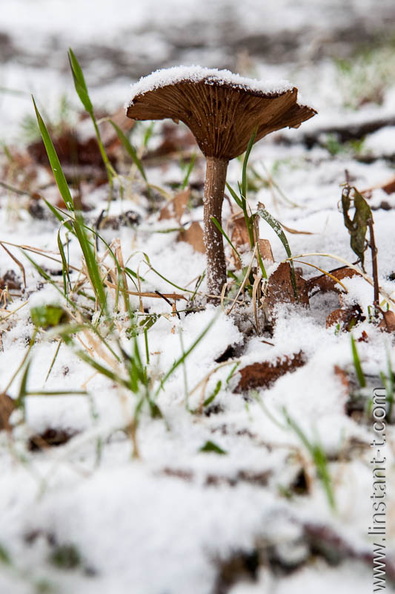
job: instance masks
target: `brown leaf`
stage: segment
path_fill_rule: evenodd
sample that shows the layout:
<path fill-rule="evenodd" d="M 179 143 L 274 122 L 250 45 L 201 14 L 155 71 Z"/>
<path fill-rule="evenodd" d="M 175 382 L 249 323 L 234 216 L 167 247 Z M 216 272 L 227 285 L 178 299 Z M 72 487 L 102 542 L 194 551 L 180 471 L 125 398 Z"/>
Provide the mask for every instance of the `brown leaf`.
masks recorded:
<path fill-rule="evenodd" d="M 36 451 L 46 449 L 50 447 L 56 447 L 64 444 L 68 442 L 76 433 L 69 430 L 62 429 L 58 428 L 49 428 L 42 433 L 34 435 L 30 437 L 28 444 L 28 449 L 31 451 Z"/>
<path fill-rule="evenodd" d="M 326 319 L 326 327 L 328 328 L 334 325 L 339 325 L 340 329 L 348 332 L 360 322 L 365 320 L 365 317 L 359 305 L 357 304 L 346 308 L 342 308 L 336 309 L 329 314 Z"/>
<path fill-rule="evenodd" d="M 13 270 L 7 270 L 1 278 L 0 276 L 0 290 L 8 289 L 10 291 L 17 290 L 21 289 L 22 285 L 21 281 Z"/>
<path fill-rule="evenodd" d="M 10 417 L 12 413 L 16 408 L 15 401 L 5 393 L 0 393 L 0 430 L 4 430 L 11 431 L 11 426 L 9 422 Z"/>
<path fill-rule="evenodd" d="M 195 221 L 187 228 L 179 232 L 177 240 L 178 241 L 189 243 L 193 247 L 196 252 L 205 253 L 204 236 L 203 230 L 199 222 Z"/>
<path fill-rule="evenodd" d="M 229 223 L 231 240 L 237 249 L 238 248 L 246 245 L 250 245 L 249 235 L 244 215 L 243 214 L 239 214 L 232 217 Z"/>
<path fill-rule="evenodd" d="M 257 243 L 260 256 L 264 260 L 274 263 L 274 258 L 272 250 L 270 241 L 267 239 L 258 239 Z"/>
<path fill-rule="evenodd" d="M 176 194 L 169 203 L 164 206 L 160 211 L 159 220 L 175 219 L 179 224 L 186 209 L 191 192 L 189 188 Z"/>
<path fill-rule="evenodd" d="M 342 368 L 335 364 L 334 368 L 334 372 L 335 376 L 339 379 L 344 389 L 344 393 L 348 396 L 350 392 L 350 384 L 349 377 L 346 371 Z"/>
<path fill-rule="evenodd" d="M 61 134 L 56 135 L 52 134 L 53 143 L 62 165 L 69 165 L 78 166 L 90 165 L 96 168 L 104 169 L 102 157 L 95 138 L 81 139 L 76 131 L 68 129 L 64 129 Z M 28 146 L 28 152 L 37 163 L 44 165 L 48 165 L 48 157 L 44 145 L 41 140 L 33 143 Z"/>
<path fill-rule="evenodd" d="M 378 326 L 381 330 L 391 333 L 391 332 L 395 332 L 395 314 L 394 312 L 389 310 L 390 311 L 383 311 L 382 314 L 383 319 L 380 322 Z"/>
<path fill-rule="evenodd" d="M 309 278 L 307 283 L 309 294 L 319 292 L 330 292 L 328 291 L 341 292 L 341 287 L 337 281 L 341 281 L 345 278 L 351 278 L 360 275 L 358 271 L 346 266 L 345 266 L 332 270 L 327 274 L 323 274 Z"/>
<path fill-rule="evenodd" d="M 267 361 L 254 363 L 243 368 L 239 372 L 241 377 L 235 391 L 240 392 L 258 388 L 269 388 L 281 377 L 286 374 L 294 371 L 306 363 L 306 359 L 303 351 L 301 351 L 291 356 L 279 357 L 274 361 Z"/>
<path fill-rule="evenodd" d="M 266 289 L 266 293 L 264 299 L 264 307 L 269 315 L 277 304 L 282 303 L 299 303 L 303 305 L 309 305 L 308 288 L 307 282 L 297 270 L 295 270 L 295 277 L 297 292 L 296 297 L 292 280 L 291 267 L 287 261 L 279 264 L 276 270 L 270 275 Z"/>
<path fill-rule="evenodd" d="M 395 193 L 395 176 L 394 176 L 384 184 L 381 186 L 384 192 L 388 194 L 388 195 L 394 193 Z"/>

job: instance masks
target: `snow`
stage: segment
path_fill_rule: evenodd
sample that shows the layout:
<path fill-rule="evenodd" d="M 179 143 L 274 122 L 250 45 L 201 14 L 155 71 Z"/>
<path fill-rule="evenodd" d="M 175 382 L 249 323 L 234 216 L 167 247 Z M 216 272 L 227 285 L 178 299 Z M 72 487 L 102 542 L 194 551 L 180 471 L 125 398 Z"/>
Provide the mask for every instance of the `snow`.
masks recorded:
<path fill-rule="evenodd" d="M 273 94 L 284 93 L 293 89 L 292 85 L 286 81 L 260 81 L 244 77 L 226 70 L 211 69 L 198 66 L 179 66 L 166 69 L 161 69 L 145 77 L 141 78 L 139 82 L 132 86 L 132 95 L 129 106 L 133 104 L 133 100 L 135 97 L 163 87 L 175 85 L 182 82 L 191 82 L 196 83 L 203 82 L 208 85 L 212 85 L 225 86 L 237 89 L 247 90 L 253 92 L 272 95 Z"/>
<path fill-rule="evenodd" d="M 384 156 L 391 156 L 395 155 L 395 126 L 387 126 L 370 135 L 366 142 L 364 146 L 364 150 L 369 154 Z"/>
<path fill-rule="evenodd" d="M 344 412 L 350 398 L 340 371 L 348 372 L 358 388 L 349 333 L 325 325 L 325 316 L 342 304 L 359 304 L 366 319 L 352 330 L 367 383 L 362 393 L 366 407 L 382 375 L 395 368 L 393 335 L 381 332 L 369 320 L 374 288 L 362 276 L 343 280 L 347 294 L 312 297 L 310 309 L 279 303 L 273 334 L 246 335 L 254 315 L 250 309 L 242 325 L 225 308 L 210 306 L 186 315 L 187 301 L 178 302 L 179 318 L 164 299 L 143 298 L 144 313 L 136 296 L 131 299 L 139 322 L 156 313 L 158 321 L 136 341 L 151 378 L 150 390 L 164 418 L 152 418 L 146 406 L 141 412 L 134 443 L 131 428 L 138 396 L 97 373 L 64 344 L 57 354 L 56 330 L 41 331 L 28 359 L 27 390 L 44 393 L 26 397 L 25 410 L 12 413 L 13 434 L 0 431 L 0 593 L 157 594 L 232 594 L 367 593 L 372 591 L 372 567 L 357 556 L 372 553 L 372 541 L 367 532 L 372 520 L 372 429 L 368 415 L 359 419 Z M 255 146 L 251 154 L 258 190 L 249 201 L 253 212 L 259 201 L 287 227 L 312 234 L 286 234 L 306 278 L 319 274 L 309 263 L 329 270 L 355 259 L 338 205 L 346 169 L 358 190 L 370 189 L 378 250 L 380 285 L 394 297 L 394 197 L 379 187 L 393 176 L 394 127 L 385 127 L 365 138 L 360 155 L 348 151 L 330 154 L 323 143 L 309 150 L 302 143 L 303 134 L 335 125 L 358 125 L 366 121 L 394 116 L 394 87 L 387 85 L 381 105 L 365 105 L 353 113 L 343 105 L 336 67 L 337 44 L 325 53 L 330 38 L 348 27 L 364 26 L 364 34 L 384 25 L 393 8 L 393 1 L 353 0 L 258 1 L 165 0 L 96 2 L 94 9 L 88 0 L 2 0 L 1 30 L 13 40 L 13 59 L 5 59 L 0 85 L 23 94 L 0 93 L 2 138 L 10 150 L 22 117 L 32 114 L 29 93 L 33 91 L 46 118 L 58 112 L 60 95 L 71 97 L 71 112 L 78 105 L 67 66 L 66 49 L 70 45 L 85 59 L 84 70 L 96 109 L 119 109 L 129 93 L 129 85 L 144 73 L 161 68 L 132 86 L 134 95 L 188 78 L 271 92 L 293 88 L 282 80 L 290 79 L 321 113 L 295 131 L 275 135 Z M 27 348 L 34 331 L 30 308 L 49 304 L 68 305 L 54 286 L 44 282 L 19 247 L 28 244 L 41 252 L 28 254 L 42 266 L 60 271 L 56 221 L 34 219 L 26 209 L 29 198 L 0 187 L 0 238 L 12 255 L 0 248 L 0 279 L 10 269 L 21 277 L 21 261 L 27 280 L 26 290 L 0 309 L 0 389 L 16 399 L 20 391 Z M 102 230 L 107 242 L 117 241 L 128 267 L 140 275 L 143 291 L 181 292 L 180 286 L 192 290 L 205 268 L 205 258 L 186 243 L 176 241 L 179 221 L 158 221 L 158 213 L 137 184 L 119 200 L 110 203 L 110 215 L 136 210 L 143 220 L 138 227 Z M 240 369 L 256 362 L 276 362 L 303 350 L 307 364 L 249 395 L 236 392 Z M 324 526 L 355 552 L 334 566 L 310 547 L 304 533 L 305 525 Z M 395 547 L 394 425 L 388 423 L 385 448 L 387 480 L 387 554 L 392 564 Z M 181 165 L 170 158 L 145 165 L 149 181 L 169 193 L 182 182 Z M 309 443 L 320 448 L 326 457 L 336 506 L 333 511 L 308 447 L 287 422 L 286 415 L 298 426 Z M 247 572 L 236 573 L 228 584 L 219 584 L 222 563 L 256 551 L 260 560 L 255 582 Z M 32 452 L 28 440 L 49 430 L 68 432 L 74 436 L 62 446 Z M 264 40 L 274 33 L 276 48 L 281 39 L 304 39 L 290 58 L 283 42 L 286 59 L 269 60 Z M 113 348 L 132 354 L 133 342 L 127 332 L 131 322 L 122 310 L 116 317 L 117 339 L 108 338 Z M 203 166 L 197 159 L 193 175 L 195 207 L 180 222 L 202 221 L 201 192 Z M 92 210 L 83 214 L 91 226 L 108 205 L 106 185 L 86 196 Z M 99 347 L 92 334 L 80 336 L 98 362 L 122 373 L 123 367 Z M 234 55 L 255 42 L 261 47 L 242 77 L 222 68 L 237 70 Z M 57 567 L 52 556 L 62 547 L 73 547 L 81 557 L 75 568 Z M 265 222 L 260 220 L 260 235 L 270 240 L 276 265 L 286 257 L 283 245 Z M 56 199 L 49 172 L 40 167 L 37 183 L 45 197 Z M 81 270 L 81 252 L 72 237 L 68 245 L 70 264 Z M 236 188 L 242 172 L 236 159 L 230 164 L 228 181 Z M 13 162 L 7 170 L 15 187 L 24 181 Z M 203 415 L 198 407 L 218 389 L 216 397 Z M 221 364 L 217 360 L 232 346 L 238 354 Z M 161 144 L 161 128 L 157 127 L 150 150 Z M 189 356 L 165 379 L 175 363 L 193 346 Z M 209 441 L 226 453 L 201 451 Z M 223 220 L 226 226 L 232 211 L 225 203 Z M 117 58 L 110 59 L 103 48 L 117 50 Z M 1 562 L 3 548 L 10 557 L 10 564 Z M 365 270 L 371 277 L 371 259 L 368 253 Z M 70 237 L 63 228 L 61 237 L 65 244 Z M 297 565 L 287 573 L 286 562 Z"/>

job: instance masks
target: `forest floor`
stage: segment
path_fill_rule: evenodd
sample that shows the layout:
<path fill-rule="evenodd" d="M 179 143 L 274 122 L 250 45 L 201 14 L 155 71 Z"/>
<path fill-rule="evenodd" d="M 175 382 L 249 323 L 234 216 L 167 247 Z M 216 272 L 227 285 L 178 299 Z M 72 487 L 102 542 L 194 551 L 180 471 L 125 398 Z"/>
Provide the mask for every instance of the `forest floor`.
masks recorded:
<path fill-rule="evenodd" d="M 372 17 L 369 3 L 321 3 L 326 29 L 311 26 L 315 3 L 305 0 L 296 12 L 289 0 L 271 4 L 271 30 L 262 4 L 249 0 L 243 13 L 236 2 L 180 2 L 175 1 L 139 3 L 125 21 L 127 2 L 119 0 L 111 11 L 101 2 L 92 15 L 87 2 L 78 2 L 82 18 L 74 19 L 77 2 L 6 2 L 0 40 L 4 68 L 0 85 L 2 140 L 0 174 L 0 593 L 230 594 L 367 593 L 395 589 L 394 388 L 395 277 L 394 258 L 395 199 L 395 43 L 387 29 L 393 2 L 385 2 Z M 203 210 L 204 159 L 187 127 L 167 122 L 133 124 L 122 113 L 131 83 L 150 70 L 180 63 L 227 68 L 258 79 L 289 79 L 319 114 L 297 129 L 276 132 L 254 145 L 244 177 L 249 212 L 255 215 L 264 267 L 259 266 L 242 213 L 229 191 L 224 203 L 224 229 L 235 249 L 226 244 L 228 287 L 221 302 L 206 304 Z M 69 44 L 81 60 L 106 155 L 104 163 L 91 119 L 79 102 L 66 61 Z M 33 93 L 57 151 L 75 210 L 57 186 L 38 129 L 29 93 Z M 227 180 L 235 193 L 243 177 L 242 158 L 231 161 Z M 124 132 L 117 134 L 109 118 Z"/>

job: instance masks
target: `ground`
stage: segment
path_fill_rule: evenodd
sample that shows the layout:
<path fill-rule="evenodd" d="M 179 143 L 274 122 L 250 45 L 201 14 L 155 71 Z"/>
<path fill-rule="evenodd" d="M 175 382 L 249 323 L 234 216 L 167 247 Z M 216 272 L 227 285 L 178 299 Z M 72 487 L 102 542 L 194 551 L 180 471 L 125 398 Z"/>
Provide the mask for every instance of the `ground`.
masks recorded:
<path fill-rule="evenodd" d="M 96 3 L 94 12 L 89 2 L 3 0 L 0 47 L 4 67 L 1 76 L 0 231 L 0 593 L 10 594 L 53 593 L 222 594 L 345 592 L 393 591 L 395 582 L 394 415 L 394 272 L 395 48 L 390 25 L 394 17 L 393 2 L 313 2 L 223 2 L 168 1 Z M 299 88 L 300 101 L 313 105 L 319 114 L 297 129 L 277 131 L 254 146 L 247 165 L 248 213 L 256 213 L 264 271 L 260 268 L 248 242 L 247 228 L 229 189 L 224 205 L 224 228 L 240 258 L 226 241 L 229 288 L 221 302 L 206 303 L 205 261 L 202 240 L 204 160 L 186 127 L 168 122 L 129 124 L 122 109 L 131 94 L 129 85 L 153 70 L 182 63 L 224 68 L 263 80 L 287 79 Z M 75 91 L 67 56 L 70 45 L 81 63 L 108 160 L 104 165 L 92 124 Z M 36 123 L 32 94 L 56 147 L 77 214 L 67 209 L 68 193 L 58 191 Z M 231 161 L 227 180 L 235 193 L 242 178 L 243 158 Z M 105 120 L 111 117 L 123 132 L 122 140 Z M 346 196 L 351 197 L 350 219 L 344 216 Z M 362 254 L 352 249 L 351 239 L 360 240 Z M 296 293 L 289 261 L 295 263 Z M 377 272 L 372 264 L 377 245 Z"/>

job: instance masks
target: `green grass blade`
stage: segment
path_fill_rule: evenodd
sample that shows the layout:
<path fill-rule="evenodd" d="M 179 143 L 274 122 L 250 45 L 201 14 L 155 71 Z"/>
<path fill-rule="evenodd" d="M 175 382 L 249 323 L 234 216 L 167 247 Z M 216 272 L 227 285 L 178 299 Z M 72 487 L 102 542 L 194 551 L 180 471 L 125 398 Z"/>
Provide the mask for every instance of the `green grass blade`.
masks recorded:
<path fill-rule="evenodd" d="M 58 231 L 57 238 L 57 243 L 62 262 L 62 266 L 63 288 L 64 293 L 66 296 L 70 290 L 71 292 L 71 281 L 69 271 L 69 265 L 61 238 L 60 231 Z"/>
<path fill-rule="evenodd" d="M 332 510 L 336 510 L 336 502 L 331 477 L 329 473 L 327 457 L 321 445 L 310 441 L 297 423 L 289 415 L 284 408 L 283 412 L 288 424 L 294 431 L 309 452 L 313 460 L 316 467 L 317 477 L 321 482 L 327 497 L 328 502 Z"/>
<path fill-rule="evenodd" d="M 71 48 L 69 50 L 69 60 L 74 82 L 75 89 L 85 109 L 91 118 L 93 124 L 98 145 L 101 156 L 106 169 L 110 185 L 111 185 L 113 180 L 117 175 L 109 159 L 104 146 L 97 121 L 95 116 L 93 107 L 83 73 L 82 69 L 77 58 Z"/>
<path fill-rule="evenodd" d="M 180 358 L 176 360 L 162 379 L 156 393 L 158 395 L 165 383 L 178 367 L 183 364 L 192 351 L 193 351 L 206 335 L 213 325 L 217 319 L 218 315 L 216 315 L 211 321 L 204 329 L 192 344 L 183 354 Z"/>
<path fill-rule="evenodd" d="M 133 161 L 144 180 L 148 183 L 147 177 L 142 163 L 140 159 L 137 154 L 137 152 L 127 137 L 117 124 L 116 124 L 110 119 L 110 123 L 113 127 L 121 143 Z"/>
<path fill-rule="evenodd" d="M 75 210 L 74 203 L 70 190 L 65 177 L 57 154 L 45 123 L 37 107 L 34 97 L 32 97 L 34 107 L 39 128 L 54 177 L 61 195 L 68 209 L 72 212 Z"/>
<path fill-rule="evenodd" d="M 291 270 L 291 280 L 295 297 L 298 300 L 298 295 L 296 279 L 295 271 L 294 266 L 292 259 L 292 253 L 286 236 L 279 222 L 278 222 L 261 204 L 257 210 L 257 214 L 269 224 L 280 240 L 284 248 L 289 259 Z"/>
<path fill-rule="evenodd" d="M 247 194 L 247 169 L 249 157 L 257 135 L 257 130 L 255 130 L 251 136 L 246 150 L 245 155 L 243 162 L 242 173 L 241 194 L 245 201 Z"/>
<path fill-rule="evenodd" d="M 106 311 L 107 300 L 100 273 L 99 267 L 96 260 L 96 255 L 92 245 L 88 238 L 84 225 L 82 216 L 75 211 L 74 202 L 64 174 L 57 154 L 45 123 L 41 115 L 33 97 L 33 103 L 40 131 L 56 183 L 64 201 L 69 211 L 75 214 L 74 219 L 71 219 L 74 232 L 77 238 L 84 256 L 90 280 L 98 302 L 102 310 Z"/>
<path fill-rule="evenodd" d="M 187 188 L 189 182 L 190 176 L 193 170 L 196 159 L 196 154 L 193 154 L 186 168 L 186 169 L 183 181 L 181 185 L 181 189 L 183 190 Z"/>
<path fill-rule="evenodd" d="M 232 197 L 238 206 L 242 209 L 243 209 L 243 200 L 239 197 L 235 191 L 229 184 L 230 183 L 226 183 L 226 186 Z"/>
<path fill-rule="evenodd" d="M 241 262 L 241 258 L 240 255 L 232 242 L 218 221 L 215 217 L 211 217 L 212 222 L 217 228 L 229 244 L 232 249 Z"/>
<path fill-rule="evenodd" d="M 366 387 L 366 381 L 365 376 L 363 372 L 361 363 L 359 355 L 354 337 L 351 334 L 351 342 L 352 356 L 355 370 L 357 378 L 361 388 Z"/>
<path fill-rule="evenodd" d="M 267 222 L 279 238 L 287 254 L 288 258 L 292 258 L 292 254 L 290 248 L 287 238 L 279 222 L 264 208 L 260 206 L 257 211 L 257 214 Z"/>
<path fill-rule="evenodd" d="M 81 67 L 74 53 L 70 47 L 68 55 L 69 61 L 73 77 L 75 89 L 84 107 L 89 114 L 93 117 L 93 106 L 89 96 L 89 94 L 84 75 Z"/>

